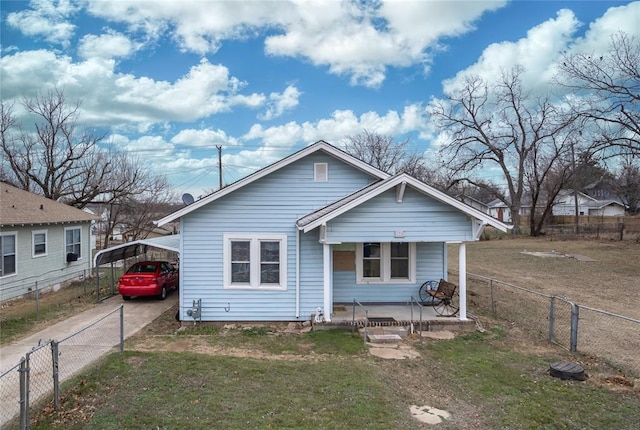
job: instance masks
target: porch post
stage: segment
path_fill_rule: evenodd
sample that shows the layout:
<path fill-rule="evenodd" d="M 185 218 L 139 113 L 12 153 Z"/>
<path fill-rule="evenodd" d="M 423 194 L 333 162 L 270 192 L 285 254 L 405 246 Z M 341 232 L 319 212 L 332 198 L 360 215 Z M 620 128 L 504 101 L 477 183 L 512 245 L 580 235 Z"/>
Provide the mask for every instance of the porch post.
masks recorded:
<path fill-rule="evenodd" d="M 459 246 L 459 307 L 459 316 L 460 320 L 467 320 L 467 312 L 466 307 L 467 303 L 466 280 L 466 242 L 461 242 Z"/>
<path fill-rule="evenodd" d="M 331 245 L 323 242 L 323 307 L 325 319 L 328 323 L 331 319 L 332 307 L 332 280 L 331 257 Z"/>

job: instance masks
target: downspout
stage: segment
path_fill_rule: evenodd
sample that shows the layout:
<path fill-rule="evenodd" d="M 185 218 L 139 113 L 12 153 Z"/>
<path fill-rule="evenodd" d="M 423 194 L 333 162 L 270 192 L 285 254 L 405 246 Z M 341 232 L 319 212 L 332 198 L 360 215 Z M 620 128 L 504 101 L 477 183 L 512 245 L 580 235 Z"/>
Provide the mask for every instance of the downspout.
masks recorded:
<path fill-rule="evenodd" d="M 296 269 L 295 276 L 295 316 L 297 320 L 300 316 L 300 249 L 300 230 L 296 227 L 296 242 L 295 261 Z"/>

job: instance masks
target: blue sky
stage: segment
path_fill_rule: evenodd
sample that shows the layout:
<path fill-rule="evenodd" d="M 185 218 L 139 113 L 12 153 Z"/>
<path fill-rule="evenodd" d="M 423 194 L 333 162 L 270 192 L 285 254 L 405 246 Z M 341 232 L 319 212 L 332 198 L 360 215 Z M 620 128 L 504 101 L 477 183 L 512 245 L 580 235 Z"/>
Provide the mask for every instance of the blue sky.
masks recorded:
<path fill-rule="evenodd" d="M 533 91 L 541 91 L 553 73 L 553 65 L 561 51 L 606 49 L 612 34 L 620 30 L 640 37 L 640 2 L 596 1 L 267 1 L 62 1 L 2 1 L 0 80 L 3 101 L 14 102 L 57 87 L 63 89 L 68 100 L 83 100 L 81 123 L 107 132 L 103 147 L 112 146 L 128 153 L 167 175 L 176 192 L 199 195 L 218 186 L 217 145 L 223 146 L 223 183 L 230 183 L 319 139 L 341 146 L 347 138 L 365 130 L 410 140 L 409 148 L 420 151 L 429 159 L 437 149 L 439 133 L 432 125 L 426 112 L 427 104 L 453 90 L 467 72 L 490 80 L 519 63 L 525 67 L 524 83 Z"/>

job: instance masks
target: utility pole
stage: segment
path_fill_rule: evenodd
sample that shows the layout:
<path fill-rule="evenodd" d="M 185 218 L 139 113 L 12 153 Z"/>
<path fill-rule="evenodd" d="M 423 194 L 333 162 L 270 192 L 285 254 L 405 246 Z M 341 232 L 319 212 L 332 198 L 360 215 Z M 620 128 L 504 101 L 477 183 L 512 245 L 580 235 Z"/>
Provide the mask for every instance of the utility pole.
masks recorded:
<path fill-rule="evenodd" d="M 579 234 L 579 213 L 578 196 L 578 192 L 576 188 L 578 178 L 576 176 L 576 169 L 575 150 L 574 146 L 576 142 L 572 142 L 571 147 L 572 160 L 573 168 L 573 181 L 574 205 L 574 209 L 575 235 Z"/>
<path fill-rule="evenodd" d="M 219 188 L 220 190 L 223 186 L 222 169 L 222 146 L 220 145 L 216 145 L 216 147 L 218 151 L 218 163 L 219 183 Z"/>

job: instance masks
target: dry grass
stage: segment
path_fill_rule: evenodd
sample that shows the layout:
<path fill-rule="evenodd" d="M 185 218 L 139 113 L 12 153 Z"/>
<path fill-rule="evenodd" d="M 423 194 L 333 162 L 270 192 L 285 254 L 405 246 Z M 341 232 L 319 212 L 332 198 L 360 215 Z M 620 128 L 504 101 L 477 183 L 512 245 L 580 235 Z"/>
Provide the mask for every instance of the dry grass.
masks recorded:
<path fill-rule="evenodd" d="M 640 290 L 640 244 L 633 241 L 626 242 L 585 240 L 569 241 L 552 241 L 548 239 L 532 238 L 517 238 L 476 242 L 467 245 L 467 272 L 495 279 L 551 295 L 565 296 L 570 300 L 585 305 L 634 318 L 640 320 L 640 308 L 638 301 Z M 595 261 L 580 261 L 571 257 L 539 257 L 521 253 L 525 250 L 529 252 L 554 252 L 561 255 L 578 254 L 597 260 Z M 449 254 L 449 268 L 458 269 L 458 254 L 456 245 L 452 245 Z"/>

